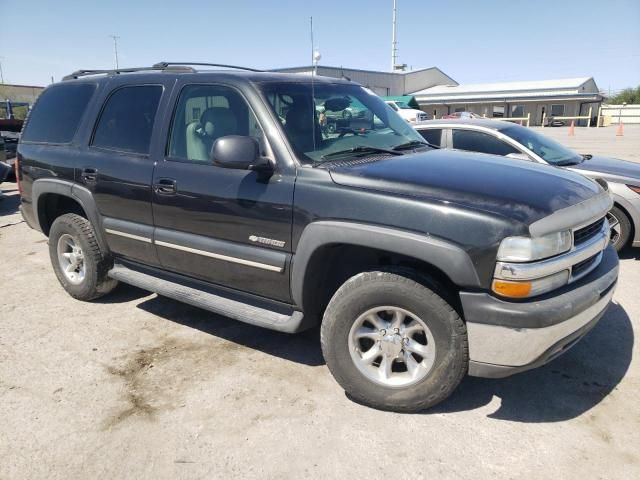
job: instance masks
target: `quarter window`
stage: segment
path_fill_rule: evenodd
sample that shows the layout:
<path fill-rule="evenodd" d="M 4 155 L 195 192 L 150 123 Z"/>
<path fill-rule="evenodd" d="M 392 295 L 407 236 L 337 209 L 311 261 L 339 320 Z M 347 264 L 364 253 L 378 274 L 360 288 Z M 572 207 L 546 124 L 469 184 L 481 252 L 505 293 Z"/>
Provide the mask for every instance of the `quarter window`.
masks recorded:
<path fill-rule="evenodd" d="M 156 114 L 163 88 L 159 85 L 129 86 L 118 89 L 108 98 L 98 121 L 93 138 L 92 146 L 107 149 L 145 155 L 149 153 L 151 137 Z"/>
<path fill-rule="evenodd" d="M 452 136 L 454 150 L 455 149 L 505 156 L 512 153 L 516 153 L 519 151 L 505 142 L 491 135 L 481 132 L 469 130 L 453 129 Z"/>
<path fill-rule="evenodd" d="M 229 87 L 209 85 L 189 85 L 182 90 L 174 116 L 169 140 L 168 151 L 169 158 L 204 163 L 209 163 L 211 149 L 215 141 L 223 136 L 234 135 L 250 136 L 256 139 L 264 151 L 264 134 L 256 118 L 244 99 L 239 93 Z"/>
<path fill-rule="evenodd" d="M 48 88 L 41 94 L 31 112 L 21 140 L 27 142 L 62 144 L 71 142 L 74 136 L 82 117 L 95 90 L 95 84 L 68 84 Z"/>
<path fill-rule="evenodd" d="M 437 146 L 441 146 L 442 129 L 423 129 L 418 131 L 420 134 L 429 144 Z"/>

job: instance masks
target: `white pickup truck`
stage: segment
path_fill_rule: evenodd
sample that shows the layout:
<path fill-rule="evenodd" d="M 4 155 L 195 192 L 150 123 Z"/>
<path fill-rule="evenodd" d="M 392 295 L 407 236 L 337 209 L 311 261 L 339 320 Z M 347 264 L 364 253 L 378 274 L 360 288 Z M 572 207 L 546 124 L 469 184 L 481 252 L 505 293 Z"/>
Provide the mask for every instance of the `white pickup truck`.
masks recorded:
<path fill-rule="evenodd" d="M 415 123 L 430 120 L 429 114 L 420 110 L 410 107 L 406 102 L 393 100 L 385 100 L 385 102 L 405 120 L 410 123 Z"/>

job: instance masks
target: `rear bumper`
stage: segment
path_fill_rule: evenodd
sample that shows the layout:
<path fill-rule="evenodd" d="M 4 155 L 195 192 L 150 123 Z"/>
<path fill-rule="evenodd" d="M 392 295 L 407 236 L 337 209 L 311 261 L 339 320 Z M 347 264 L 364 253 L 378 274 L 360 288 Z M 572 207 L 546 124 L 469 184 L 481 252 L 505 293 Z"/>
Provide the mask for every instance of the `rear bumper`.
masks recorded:
<path fill-rule="evenodd" d="M 30 204 L 27 204 L 23 198 L 21 205 L 19 206 L 19 210 L 23 218 L 29 227 L 36 230 L 41 231 L 40 227 L 37 223 L 33 214 L 33 209 Z"/>
<path fill-rule="evenodd" d="M 572 346 L 595 325 L 605 312 L 614 293 L 618 274 L 618 259 L 615 250 L 610 245 L 604 252 L 600 265 L 587 276 L 557 292 L 525 302 L 508 302 L 487 294 L 462 292 L 461 299 L 467 325 L 470 358 L 469 375 L 497 378 L 507 376 L 542 365 L 552 360 Z"/>

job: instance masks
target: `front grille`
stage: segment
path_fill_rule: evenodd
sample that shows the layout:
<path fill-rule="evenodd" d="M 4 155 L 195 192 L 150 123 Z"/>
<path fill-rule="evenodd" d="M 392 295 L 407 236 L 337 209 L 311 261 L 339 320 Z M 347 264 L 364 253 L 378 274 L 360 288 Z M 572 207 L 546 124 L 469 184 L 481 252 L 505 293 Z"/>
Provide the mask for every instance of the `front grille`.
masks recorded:
<path fill-rule="evenodd" d="M 598 258 L 600 254 L 597 254 L 593 256 L 574 265 L 571 272 L 574 278 L 579 276 L 583 273 L 589 270 L 594 264 Z"/>
<path fill-rule="evenodd" d="M 603 218 L 591 224 L 581 228 L 574 231 L 574 245 L 577 246 L 587 241 L 592 238 L 600 232 L 604 223 L 605 219 Z"/>

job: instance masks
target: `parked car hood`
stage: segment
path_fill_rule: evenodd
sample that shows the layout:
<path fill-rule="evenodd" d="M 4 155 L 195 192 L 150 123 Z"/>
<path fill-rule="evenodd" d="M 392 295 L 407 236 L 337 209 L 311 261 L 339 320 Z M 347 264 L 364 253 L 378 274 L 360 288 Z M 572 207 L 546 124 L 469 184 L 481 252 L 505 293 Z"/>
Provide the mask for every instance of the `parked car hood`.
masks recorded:
<path fill-rule="evenodd" d="M 636 185 L 640 185 L 640 164 L 632 162 L 614 158 L 598 156 L 595 156 L 576 165 L 572 165 L 570 169 L 587 175 L 600 177 L 613 182 L 629 181 Z"/>
<path fill-rule="evenodd" d="M 529 224 L 558 210 L 581 202 L 601 192 L 601 188 L 596 182 L 576 173 L 559 168 L 550 168 L 545 165 L 526 162 L 517 162 L 497 156 L 466 152 L 441 150 L 431 150 L 377 160 L 357 159 L 330 163 L 325 166 L 330 172 L 334 182 L 341 185 L 417 197 L 445 203 L 463 205 L 468 208 L 493 212 Z"/>

